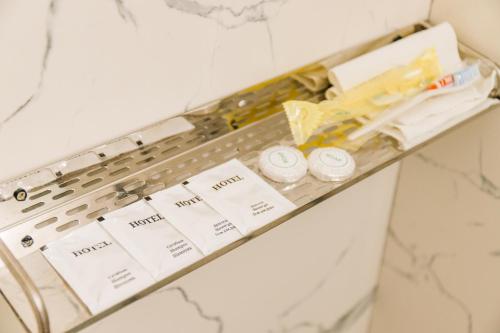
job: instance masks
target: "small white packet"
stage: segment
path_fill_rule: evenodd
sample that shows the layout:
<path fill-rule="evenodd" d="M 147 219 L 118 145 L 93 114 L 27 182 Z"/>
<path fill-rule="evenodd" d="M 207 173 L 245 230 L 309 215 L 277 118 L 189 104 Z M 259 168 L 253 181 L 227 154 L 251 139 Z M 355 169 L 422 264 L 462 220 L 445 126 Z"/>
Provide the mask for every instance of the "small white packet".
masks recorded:
<path fill-rule="evenodd" d="M 183 183 L 185 187 L 202 198 L 206 203 L 228 219 L 238 228 L 241 233 L 245 234 L 269 223 L 295 209 L 296 205 L 287 199 L 261 178 L 238 160 L 234 159 L 194 176 Z"/>
<path fill-rule="evenodd" d="M 105 231 L 95 222 L 93 222 L 60 239 L 49 244 L 41 250 L 43 255 L 73 289 L 93 314 L 100 312 L 146 288 L 155 282 L 149 273 L 140 265 Z"/>
<path fill-rule="evenodd" d="M 189 240 L 166 221 L 164 217 L 155 210 L 144 201 L 139 201 L 128 206 L 104 215 L 100 220 L 101 226 L 109 232 L 139 263 L 145 267 L 157 281 L 176 272 L 202 258 L 201 254 L 198 250 Z"/>
<path fill-rule="evenodd" d="M 199 196 L 195 195 L 186 189 L 181 185 L 177 185 L 158 192 L 150 196 L 151 200 L 147 201 L 150 205 L 163 215 L 173 226 L 189 238 L 204 254 L 208 254 L 238 239 L 242 236 L 231 222 L 206 204 Z"/>

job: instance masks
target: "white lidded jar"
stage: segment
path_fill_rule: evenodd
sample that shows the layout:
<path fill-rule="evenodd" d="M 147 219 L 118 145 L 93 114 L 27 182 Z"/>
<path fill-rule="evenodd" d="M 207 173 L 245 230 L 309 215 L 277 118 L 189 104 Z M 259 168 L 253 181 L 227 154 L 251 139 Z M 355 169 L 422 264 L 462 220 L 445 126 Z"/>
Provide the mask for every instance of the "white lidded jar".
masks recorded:
<path fill-rule="evenodd" d="M 342 181 L 350 178 L 354 174 L 355 168 L 355 162 L 352 156 L 344 150 L 337 148 L 319 148 L 312 151 L 308 158 L 309 170 L 315 177 L 323 181 Z"/>
<path fill-rule="evenodd" d="M 268 148 L 261 152 L 259 160 L 259 167 L 262 173 L 267 177 L 277 182 L 284 183 L 292 183 L 297 181 L 304 177 L 307 173 L 308 164 L 302 152 L 295 148 L 287 146 L 283 146 L 275 146 Z"/>

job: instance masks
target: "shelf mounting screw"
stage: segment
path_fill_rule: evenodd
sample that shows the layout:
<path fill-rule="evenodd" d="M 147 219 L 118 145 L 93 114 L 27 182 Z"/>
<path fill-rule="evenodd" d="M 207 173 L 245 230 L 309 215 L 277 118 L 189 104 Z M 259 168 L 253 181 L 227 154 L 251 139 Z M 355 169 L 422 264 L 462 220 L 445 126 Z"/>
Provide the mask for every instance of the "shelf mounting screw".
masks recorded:
<path fill-rule="evenodd" d="M 32 237 L 28 235 L 26 235 L 26 236 L 22 238 L 21 243 L 24 248 L 29 247 L 33 245 L 34 241 Z"/>
<path fill-rule="evenodd" d="M 17 188 L 19 189 L 15 190 L 13 194 L 14 198 L 18 201 L 24 201 L 26 200 L 28 195 L 27 196 L 27 191 L 21 188 Z"/>

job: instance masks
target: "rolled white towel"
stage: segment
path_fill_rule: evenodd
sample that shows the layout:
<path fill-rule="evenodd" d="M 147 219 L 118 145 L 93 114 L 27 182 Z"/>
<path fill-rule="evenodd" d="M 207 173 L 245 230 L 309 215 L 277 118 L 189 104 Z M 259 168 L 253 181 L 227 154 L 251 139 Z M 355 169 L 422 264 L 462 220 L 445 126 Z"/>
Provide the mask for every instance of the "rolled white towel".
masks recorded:
<path fill-rule="evenodd" d="M 395 67 L 406 65 L 421 54 L 427 49 L 431 48 L 435 48 L 444 72 L 449 73 L 453 72 L 461 65 L 456 35 L 452 27 L 449 23 L 445 22 L 409 36 L 390 44 L 365 54 L 330 69 L 328 74 L 329 80 L 336 88 L 328 94 L 337 93 L 341 93 L 363 82 L 371 79 Z"/>

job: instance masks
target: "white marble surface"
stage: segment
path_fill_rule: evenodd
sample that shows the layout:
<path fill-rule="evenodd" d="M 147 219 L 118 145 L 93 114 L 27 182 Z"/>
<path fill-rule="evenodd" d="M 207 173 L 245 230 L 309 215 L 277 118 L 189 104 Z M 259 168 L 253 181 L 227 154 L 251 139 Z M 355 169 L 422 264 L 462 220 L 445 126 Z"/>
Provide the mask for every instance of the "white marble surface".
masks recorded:
<path fill-rule="evenodd" d="M 498 152 L 500 113 L 500 106 L 422 150 L 402 162 L 400 178 L 384 259 L 371 333 L 418 333 L 422 332 L 493 333 L 500 331 L 500 320 L 498 314 L 500 299 L 498 284 L 500 278 L 499 245 L 500 156 Z"/>
<path fill-rule="evenodd" d="M 0 310 L 2 321 L 1 328 L 6 332 L 12 333 L 23 332 L 23 325 L 19 322 L 6 301 L 3 297 L 0 297 Z"/>
<path fill-rule="evenodd" d="M 430 0 L 398 0 L 332 0 L 197 0 L 103 0 L 71 1 L 67 0 L 13 1 L 0 1 L 0 97 L 0 154 L 2 161 L 0 180 L 6 179 L 117 137 L 205 102 L 269 78 L 348 47 L 427 17 Z"/>
<path fill-rule="evenodd" d="M 494 0 L 435 0 L 430 11 L 430 18 L 431 22 L 436 23 L 444 21 L 450 22 L 454 27 L 461 40 L 468 45 L 500 64 L 500 48 L 497 41 L 500 30 L 500 23 L 499 19 L 500 11 L 500 1 Z"/>
<path fill-rule="evenodd" d="M 371 333 L 427 332 L 492 333 L 500 331 L 498 282 L 500 278 L 499 259 L 499 242 L 500 156 L 498 152 L 500 114 L 500 106 L 487 114 L 457 130 L 403 162 L 397 196 L 386 247 L 378 297 Z M 462 41 L 500 64 L 500 47 L 496 41 L 500 30 L 500 2 L 493 0 L 434 0 L 430 15 L 433 22 L 449 21 L 455 28 Z"/>

